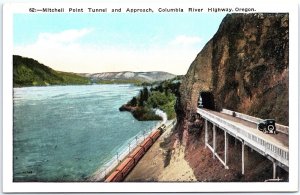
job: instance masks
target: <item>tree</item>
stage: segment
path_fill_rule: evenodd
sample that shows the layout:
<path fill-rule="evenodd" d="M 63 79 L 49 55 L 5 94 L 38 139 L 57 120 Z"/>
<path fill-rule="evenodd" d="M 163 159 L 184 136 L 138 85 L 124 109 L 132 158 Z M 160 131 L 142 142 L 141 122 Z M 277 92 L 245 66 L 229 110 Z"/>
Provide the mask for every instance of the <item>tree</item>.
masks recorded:
<path fill-rule="evenodd" d="M 129 101 L 130 106 L 137 106 L 137 98 L 135 97 L 133 97 L 130 102 Z"/>
<path fill-rule="evenodd" d="M 142 97 L 143 101 L 147 101 L 149 97 L 149 92 L 147 87 L 144 87 L 142 91 Z"/>

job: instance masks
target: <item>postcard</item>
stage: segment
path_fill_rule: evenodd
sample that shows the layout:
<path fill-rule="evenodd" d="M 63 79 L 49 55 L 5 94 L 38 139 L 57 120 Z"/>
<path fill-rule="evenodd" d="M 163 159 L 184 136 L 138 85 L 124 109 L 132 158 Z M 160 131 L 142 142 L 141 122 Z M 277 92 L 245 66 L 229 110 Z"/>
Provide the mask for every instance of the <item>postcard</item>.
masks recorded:
<path fill-rule="evenodd" d="M 229 1 L 217 4 L 210 1 L 120 1 L 110 1 L 77 3 L 4 3 L 3 40 L 3 124 L 3 188 L 5 192 L 169 192 L 292 192 L 298 190 L 298 84 L 298 11 L 296 2 L 267 4 L 256 1 L 246 3 Z"/>

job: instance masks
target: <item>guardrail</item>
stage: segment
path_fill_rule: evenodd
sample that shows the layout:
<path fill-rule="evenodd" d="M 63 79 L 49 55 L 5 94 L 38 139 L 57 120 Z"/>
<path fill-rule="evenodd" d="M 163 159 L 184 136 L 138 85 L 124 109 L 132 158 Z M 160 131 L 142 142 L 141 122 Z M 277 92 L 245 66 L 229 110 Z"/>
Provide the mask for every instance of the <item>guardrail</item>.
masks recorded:
<path fill-rule="evenodd" d="M 243 140 L 251 146 L 255 147 L 261 151 L 265 154 L 270 156 L 278 161 L 284 165 L 288 167 L 289 165 L 289 149 L 275 144 L 270 141 L 268 141 L 263 138 L 258 137 L 255 135 L 228 121 L 223 120 L 221 117 L 212 114 L 202 109 L 197 108 L 197 111 L 201 116 L 210 121 L 214 123 L 218 126 L 224 130 L 229 132 L 229 133 L 234 135 L 234 136 Z"/>
<path fill-rule="evenodd" d="M 128 142 L 127 141 L 126 147 L 123 147 L 119 150 L 117 152 L 112 158 L 111 160 L 107 162 L 91 176 L 88 180 L 91 181 L 104 181 L 107 175 L 115 169 L 119 164 L 119 163 L 125 159 L 127 155 L 146 139 L 154 130 L 158 129 L 158 127 L 162 125 L 162 122 L 159 122 L 159 123 L 149 130 L 145 130 L 141 132 L 135 136 Z M 168 128 L 176 123 L 176 120 L 171 120 L 166 122 L 166 127 Z"/>
<path fill-rule="evenodd" d="M 233 111 L 226 109 L 222 109 L 221 113 L 227 114 L 233 116 L 233 115 L 238 118 L 240 118 L 247 121 L 258 124 L 259 123 L 263 121 L 264 120 L 256 117 L 251 116 L 241 113 Z M 276 124 L 276 130 L 281 133 L 288 135 L 289 133 L 289 128 L 290 127 L 286 126 L 276 123 L 275 126 Z"/>

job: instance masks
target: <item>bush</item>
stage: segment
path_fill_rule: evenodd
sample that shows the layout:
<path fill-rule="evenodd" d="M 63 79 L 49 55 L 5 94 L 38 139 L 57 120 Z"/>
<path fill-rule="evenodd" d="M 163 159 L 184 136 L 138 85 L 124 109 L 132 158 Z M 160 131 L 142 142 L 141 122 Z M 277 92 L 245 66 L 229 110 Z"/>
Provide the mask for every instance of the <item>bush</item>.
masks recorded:
<path fill-rule="evenodd" d="M 167 96 L 166 93 L 163 93 L 159 91 L 153 91 L 150 96 L 147 102 L 147 106 L 149 107 L 156 108 L 160 109 L 167 113 L 168 119 L 172 119 L 176 117 L 175 109 L 174 108 L 176 100 L 176 98 L 174 94 L 170 93 L 169 92 Z"/>
<path fill-rule="evenodd" d="M 132 112 L 133 116 L 138 120 L 142 121 L 149 120 L 161 120 L 161 118 L 159 116 L 155 115 L 154 111 L 145 107 L 138 107 L 137 109 Z"/>

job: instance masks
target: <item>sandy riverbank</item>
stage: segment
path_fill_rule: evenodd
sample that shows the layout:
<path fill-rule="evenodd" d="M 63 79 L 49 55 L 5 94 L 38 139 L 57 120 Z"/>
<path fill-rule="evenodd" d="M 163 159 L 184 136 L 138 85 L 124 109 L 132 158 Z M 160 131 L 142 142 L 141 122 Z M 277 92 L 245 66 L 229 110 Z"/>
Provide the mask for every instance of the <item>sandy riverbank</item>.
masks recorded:
<path fill-rule="evenodd" d="M 168 140 L 172 139 L 171 134 L 171 128 L 168 128 L 153 145 L 130 173 L 126 178 L 124 182 L 144 182 L 155 181 L 159 182 L 168 181 L 196 181 L 196 178 L 191 168 L 188 163 L 184 158 L 185 148 L 179 144 L 175 142 L 171 150 L 161 147 L 161 145 L 165 144 Z"/>

